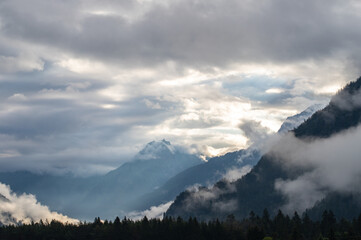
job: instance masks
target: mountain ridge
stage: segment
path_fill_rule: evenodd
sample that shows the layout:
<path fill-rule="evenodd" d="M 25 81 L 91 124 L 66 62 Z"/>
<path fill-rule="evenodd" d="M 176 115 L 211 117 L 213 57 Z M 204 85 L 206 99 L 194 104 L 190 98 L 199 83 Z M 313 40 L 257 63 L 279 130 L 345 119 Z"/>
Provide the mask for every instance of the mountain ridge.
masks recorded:
<path fill-rule="evenodd" d="M 121 216 L 129 210 L 128 205 L 137 197 L 157 187 L 174 175 L 183 170 L 192 166 L 202 163 L 201 159 L 171 145 L 171 143 L 163 139 L 162 141 L 153 141 L 147 144 L 133 160 L 125 163 L 104 175 L 88 177 L 77 177 L 72 175 L 56 176 L 44 173 L 42 174 L 37 174 L 25 171 L 11 172 L 0 172 L 0 182 L 10 185 L 16 194 L 30 193 L 36 195 L 38 200 L 47 205 L 53 210 L 78 218 L 88 220 L 92 220 L 94 216 L 100 216 L 106 218 L 112 218 L 116 215 Z M 155 150 L 152 155 L 151 149 Z"/>
<path fill-rule="evenodd" d="M 212 185 L 226 176 L 229 171 L 245 168 L 250 169 L 255 166 L 261 157 L 261 152 L 256 147 L 252 146 L 247 149 L 242 149 L 238 151 L 226 153 L 225 155 L 214 157 L 209 159 L 208 162 L 197 165 L 183 171 L 171 178 L 163 185 L 154 191 L 144 195 L 140 198 L 144 201 L 140 202 L 136 200 L 134 202 L 133 208 L 139 210 L 145 209 L 172 201 L 180 193 L 190 187 L 197 186 L 207 186 Z M 280 128 L 277 134 L 283 134 L 297 127 L 316 111 L 325 106 L 321 104 L 316 104 L 309 107 L 303 111 L 286 119 Z"/>
<path fill-rule="evenodd" d="M 210 189 L 200 189 L 195 192 L 188 191 L 181 193 L 167 211 L 165 215 L 175 217 L 180 216 L 187 219 L 189 217 L 196 217 L 202 220 L 210 220 L 216 218 L 224 218 L 229 214 L 233 214 L 240 219 L 247 216 L 251 210 L 260 216 L 266 207 L 273 215 L 288 202 L 287 197 L 275 189 L 275 184 L 277 179 L 285 179 L 291 181 L 300 176 L 305 170 L 301 168 L 295 168 L 291 170 L 287 170 L 282 166 L 282 162 L 274 158 L 276 157 L 268 154 L 263 155 L 259 162 L 247 175 L 233 183 L 219 182 Z M 306 141 L 312 139 L 325 139 L 359 124 L 361 119 L 361 105 L 352 101 L 358 100 L 361 83 L 361 77 L 355 81 L 348 84 L 334 96 L 326 107 L 315 113 L 308 119 L 298 127 L 292 131 L 297 138 Z M 233 208 L 229 211 L 224 210 L 222 211 L 216 206 L 233 202 Z M 345 102 L 352 103 L 353 108 L 346 107 L 341 104 Z M 320 204 L 307 211 L 316 211 Z M 210 198 L 204 198 L 204 201 L 197 201 L 205 196 L 213 196 Z M 227 184 L 232 186 L 228 187 L 234 190 L 225 191 Z M 351 211 L 347 216 L 353 216 Z M 341 199 L 340 194 L 336 194 Z"/>

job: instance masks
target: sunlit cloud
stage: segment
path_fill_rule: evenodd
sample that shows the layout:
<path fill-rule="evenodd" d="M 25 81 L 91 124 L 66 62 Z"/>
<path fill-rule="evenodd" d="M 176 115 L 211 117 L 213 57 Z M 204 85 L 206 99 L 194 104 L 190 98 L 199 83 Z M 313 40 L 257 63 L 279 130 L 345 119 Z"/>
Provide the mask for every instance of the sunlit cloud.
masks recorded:
<path fill-rule="evenodd" d="M 337 91 L 341 89 L 342 86 L 338 85 L 328 85 L 330 86 L 325 86 L 320 89 L 316 90 L 317 93 L 320 94 L 335 95 L 333 94 L 337 93 Z"/>
<path fill-rule="evenodd" d="M 269 88 L 271 89 L 267 89 L 265 92 L 269 94 L 277 94 L 281 93 L 285 91 L 284 89 L 276 88 Z"/>

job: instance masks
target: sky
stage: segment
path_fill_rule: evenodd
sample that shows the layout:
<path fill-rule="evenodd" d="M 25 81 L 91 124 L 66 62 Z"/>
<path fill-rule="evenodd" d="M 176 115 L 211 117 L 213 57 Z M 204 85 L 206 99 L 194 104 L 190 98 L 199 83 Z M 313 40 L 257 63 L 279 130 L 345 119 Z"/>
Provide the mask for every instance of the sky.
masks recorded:
<path fill-rule="evenodd" d="M 102 0 L 0 0 L 0 167 L 3 171 L 26 170 L 59 174 L 69 172 L 81 175 L 104 173 L 128 161 L 149 141 L 166 139 L 175 145 L 183 146 L 193 153 L 208 157 L 247 147 L 252 141 L 242 127 L 252 122 L 263 127 L 266 132 L 276 132 L 285 118 L 303 110 L 314 103 L 327 103 L 332 95 L 347 82 L 354 80 L 361 75 L 361 33 L 359 29 L 361 18 L 361 3 L 355 0 L 262 0 L 258 1 L 244 0 L 171 0 Z"/>

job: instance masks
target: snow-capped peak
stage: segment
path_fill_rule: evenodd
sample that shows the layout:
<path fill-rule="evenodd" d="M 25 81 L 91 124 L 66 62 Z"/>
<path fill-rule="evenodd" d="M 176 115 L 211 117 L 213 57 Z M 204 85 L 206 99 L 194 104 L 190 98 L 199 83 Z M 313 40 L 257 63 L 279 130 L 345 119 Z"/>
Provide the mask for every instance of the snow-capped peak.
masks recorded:
<path fill-rule="evenodd" d="M 176 151 L 169 141 L 168 141 L 164 139 L 160 141 L 153 141 L 147 144 L 136 156 L 137 159 L 141 159 L 143 160 L 150 159 L 154 159 L 161 156 L 168 155 L 173 155 Z"/>
<path fill-rule="evenodd" d="M 312 105 L 300 113 L 293 116 L 288 117 L 283 123 L 280 128 L 278 132 L 279 133 L 283 133 L 287 132 L 296 128 L 300 125 L 306 120 L 319 110 L 320 110 L 326 106 L 325 104 L 316 104 Z"/>

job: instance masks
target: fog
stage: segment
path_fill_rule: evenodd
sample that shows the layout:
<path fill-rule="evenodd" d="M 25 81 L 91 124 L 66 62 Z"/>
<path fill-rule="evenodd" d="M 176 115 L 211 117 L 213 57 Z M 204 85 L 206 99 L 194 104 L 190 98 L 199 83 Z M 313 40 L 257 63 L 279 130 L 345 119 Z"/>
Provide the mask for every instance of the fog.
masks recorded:
<path fill-rule="evenodd" d="M 361 171 L 359 142 L 361 142 L 361 127 L 359 126 L 338 134 L 326 139 L 306 139 L 300 140 L 290 133 L 281 138 L 274 144 L 269 153 L 287 170 L 291 170 L 301 169 L 303 173 L 294 179 L 278 179 L 275 183 L 275 189 L 279 191 L 287 197 L 288 202 L 284 207 L 285 210 L 292 211 L 296 210 L 301 212 L 308 208 L 312 207 L 317 201 L 322 199 L 328 192 L 349 193 L 360 193 L 361 186 L 355 183 L 361 181 Z"/>

